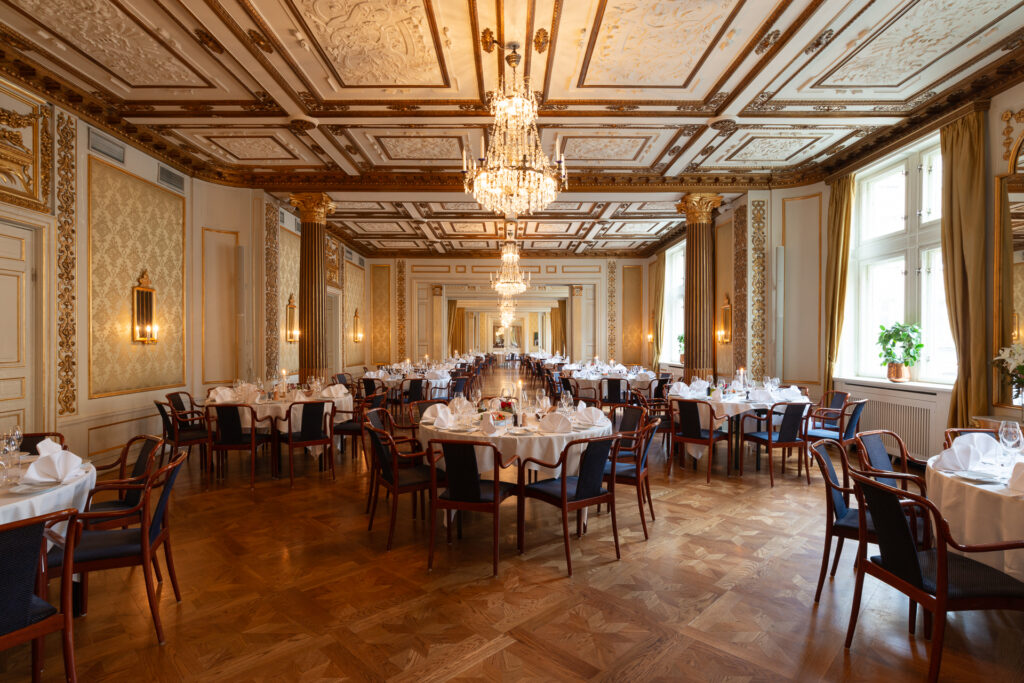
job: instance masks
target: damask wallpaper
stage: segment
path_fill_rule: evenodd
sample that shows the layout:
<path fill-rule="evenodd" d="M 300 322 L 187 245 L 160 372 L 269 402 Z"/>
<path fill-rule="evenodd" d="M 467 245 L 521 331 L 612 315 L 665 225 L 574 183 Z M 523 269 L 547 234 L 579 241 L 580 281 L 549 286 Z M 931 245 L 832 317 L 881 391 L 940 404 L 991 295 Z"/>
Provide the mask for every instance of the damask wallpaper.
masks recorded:
<path fill-rule="evenodd" d="M 301 237 L 295 233 L 282 227 L 279 234 L 279 262 L 278 277 L 279 295 L 280 367 L 287 370 L 289 374 L 299 372 L 299 360 L 298 343 L 290 343 L 285 340 L 286 319 L 289 296 L 294 295 L 296 306 L 299 300 L 300 249 Z"/>
<path fill-rule="evenodd" d="M 373 311 L 371 337 L 371 363 L 389 363 L 391 359 L 391 309 L 390 302 L 391 268 L 389 264 L 373 264 L 371 268 L 371 306 Z"/>
<path fill-rule="evenodd" d="M 366 354 L 365 350 L 369 336 L 367 327 L 370 317 L 364 305 L 365 281 L 365 270 L 351 262 L 343 261 L 345 271 L 344 278 L 344 303 L 345 357 L 347 366 L 360 366 L 366 363 Z M 352 321 L 357 308 L 360 318 L 360 326 L 365 341 L 356 343 L 351 336 L 356 332 L 352 328 Z"/>
<path fill-rule="evenodd" d="M 185 381 L 184 249 L 185 245 L 185 198 L 97 159 L 89 157 L 88 245 L 89 253 L 89 396 L 93 398 L 183 385 Z M 160 330 L 158 343 L 146 345 L 131 342 L 132 290 L 143 271 L 147 271 L 156 293 L 155 318 Z"/>

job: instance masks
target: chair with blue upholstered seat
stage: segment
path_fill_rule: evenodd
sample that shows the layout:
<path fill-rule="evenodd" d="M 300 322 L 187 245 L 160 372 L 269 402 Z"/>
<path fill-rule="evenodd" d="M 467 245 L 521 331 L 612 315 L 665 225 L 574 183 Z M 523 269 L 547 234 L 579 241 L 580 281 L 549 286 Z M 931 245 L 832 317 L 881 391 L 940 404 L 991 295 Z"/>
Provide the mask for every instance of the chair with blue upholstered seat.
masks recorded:
<path fill-rule="evenodd" d="M 256 456 L 258 449 L 271 443 L 274 418 L 270 416 L 258 420 L 254 407 L 246 404 L 233 404 L 225 403 L 206 406 L 207 425 L 210 436 L 209 447 L 215 470 L 218 476 L 224 476 L 226 455 L 228 451 L 248 451 L 250 458 L 250 488 L 255 489 Z M 265 423 L 271 428 L 269 433 L 258 432 L 259 423 Z M 272 473 L 276 475 L 276 458 L 271 458 Z M 248 415 L 249 428 L 243 426 L 243 415 Z"/>
<path fill-rule="evenodd" d="M 117 482 L 129 484 L 145 484 L 153 468 L 160 466 L 160 456 L 165 442 L 157 436 L 141 435 L 132 438 L 124 446 L 118 459 L 106 465 L 95 466 L 98 472 L 118 468 Z M 142 491 L 135 489 L 117 491 L 118 496 L 109 500 L 96 501 L 91 491 L 85 507 L 86 511 L 110 513 L 119 511 L 126 514 L 120 519 L 107 519 L 102 522 L 89 523 L 89 528 L 97 529 L 126 527 L 132 516 L 127 513 L 138 505 Z M 128 470 L 128 463 L 133 453 L 135 457 L 131 470 Z M 103 480 L 104 485 L 112 480 Z"/>
<path fill-rule="evenodd" d="M 371 504 L 368 531 L 372 530 L 380 488 L 384 487 L 391 498 L 391 514 L 386 549 L 391 550 L 397 514 L 398 501 L 400 494 L 428 491 L 431 480 L 431 468 L 425 465 L 417 464 L 407 467 L 402 466 L 402 461 L 419 463 L 426 454 L 425 451 L 406 453 L 400 452 L 391 434 L 386 431 L 375 428 L 368 421 L 365 428 L 369 434 L 373 466 L 375 474 L 371 479 Z M 416 502 L 414 497 L 413 502 L 414 515 Z"/>
<path fill-rule="evenodd" d="M 874 430 L 858 433 L 856 437 L 858 458 L 861 469 L 874 475 L 882 475 L 878 480 L 889 486 L 898 486 L 895 478 L 883 478 L 887 473 L 896 472 L 915 475 L 915 482 L 922 496 L 927 495 L 923 475 L 926 462 L 911 457 L 902 438 L 891 430 Z M 890 456 L 886 441 L 895 445 L 898 454 L 895 459 Z M 906 489 L 908 479 L 900 479 L 899 486 Z M 897 471 L 894 462 L 900 467 Z"/>
<path fill-rule="evenodd" d="M 31 641 L 31 675 L 34 682 L 39 681 L 44 657 L 44 639 L 47 634 L 61 630 L 66 681 L 77 681 L 77 675 L 74 655 L 72 609 L 72 590 L 75 567 L 73 561 L 64 567 L 61 576 L 60 609 L 51 605 L 46 598 L 46 583 L 41 575 L 45 562 L 46 539 L 55 524 L 67 524 L 67 532 L 63 542 L 69 547 L 75 547 L 80 527 L 76 521 L 77 509 L 67 509 L 60 511 L 0 525 L 0 651 Z"/>
<path fill-rule="evenodd" d="M 860 399 L 847 402 L 834 422 L 834 427 L 823 426 L 820 420 L 816 423 L 813 419 L 809 420 L 804 433 L 805 440 L 809 443 L 824 439 L 837 441 L 848 449 L 856 443 L 856 435 L 859 430 L 860 420 L 868 399 Z"/>
<path fill-rule="evenodd" d="M 294 487 L 294 451 L 297 447 L 301 449 L 321 447 L 321 471 L 329 467 L 332 479 L 335 479 L 333 436 L 334 432 L 333 427 L 335 408 L 333 401 L 315 400 L 317 401 L 294 402 L 289 405 L 284 418 L 276 418 L 276 425 L 281 441 L 288 445 L 290 485 Z"/>
<path fill-rule="evenodd" d="M 804 439 L 805 413 L 808 407 L 807 403 L 796 403 L 780 402 L 772 405 L 767 415 L 781 415 L 777 431 L 769 427 L 763 430 L 742 433 L 742 444 L 751 443 L 757 446 L 766 448 L 768 456 L 768 466 L 771 486 L 774 486 L 773 458 L 775 449 L 782 449 L 781 472 L 785 470 L 785 459 L 793 450 L 797 448 L 798 466 L 798 477 L 803 466 L 807 466 L 806 481 L 810 484 L 809 467 L 810 463 L 807 459 L 806 443 Z M 763 425 L 766 419 L 746 413 L 741 420 L 741 425 L 752 419 Z M 742 475 L 742 458 L 740 463 Z"/>
<path fill-rule="evenodd" d="M 614 477 L 615 483 L 635 486 L 637 493 L 637 499 L 645 540 L 649 538 L 644 507 L 645 497 L 650 510 L 652 521 L 655 520 L 648 473 L 648 456 L 658 425 L 657 420 L 645 418 L 642 427 L 631 436 L 637 446 L 627 452 L 622 446 L 627 437 L 625 433 L 619 433 L 622 439 L 615 463 L 606 462 L 604 474 L 606 480 Z"/>
<path fill-rule="evenodd" d="M 562 522 L 568 575 L 572 576 L 572 570 L 568 526 L 568 512 L 577 511 L 577 536 L 582 535 L 581 511 L 585 508 L 605 503 L 609 505 L 617 560 L 621 558 L 617 530 L 614 493 L 615 475 L 614 463 L 620 436 L 614 435 L 575 440 L 568 443 L 561 452 L 556 462 L 550 463 L 533 458 L 521 459 L 519 465 L 518 537 L 520 554 L 525 550 L 525 522 L 524 507 L 527 497 L 561 508 Z M 527 484 L 525 469 L 530 465 L 558 472 L 558 476 Z M 576 475 L 567 475 L 565 470 L 573 449 L 582 449 Z M 609 461 L 613 462 L 607 489 L 602 486 L 605 481 L 605 466 Z"/>
<path fill-rule="evenodd" d="M 517 483 L 500 481 L 500 470 L 512 466 L 516 461 L 515 455 L 503 462 L 500 451 L 492 443 L 484 442 L 431 439 L 427 449 L 430 469 L 430 512 L 431 520 L 428 559 L 428 570 L 432 569 L 435 544 L 437 511 L 445 510 L 448 543 L 451 543 L 452 512 L 458 517 L 459 539 L 462 531 L 461 517 L 463 511 L 485 512 L 493 515 L 493 575 L 498 574 L 500 519 L 500 506 L 502 502 L 518 493 Z M 478 450 L 488 454 L 494 466 L 493 478 L 489 480 L 481 478 L 478 465 Z M 439 485 L 439 468 L 440 464 L 444 483 Z"/>
<path fill-rule="evenodd" d="M 848 392 L 832 390 L 825 393 L 817 404 L 813 406 L 808 416 L 808 429 L 821 429 L 841 432 L 840 419 L 850 396 Z"/>
<path fill-rule="evenodd" d="M 108 569 L 138 566 L 142 567 L 150 610 L 159 642 L 163 644 L 165 640 L 159 613 L 159 601 L 154 580 L 157 551 L 163 546 L 166 564 L 176 599 L 180 602 L 181 597 L 173 562 L 169 523 L 170 495 L 187 453 L 182 453 L 165 466 L 152 473 L 144 484 L 125 484 L 117 482 L 97 485 L 92 491 L 112 490 L 141 491 L 138 505 L 128 513 L 135 517 L 132 523 L 139 525 L 126 529 L 103 530 L 91 529 L 90 525 L 110 519 L 119 519 L 124 513 L 90 512 L 79 514 L 79 521 L 85 524 L 72 555 L 75 574 L 81 575 L 81 611 L 83 615 L 87 612 L 88 576 L 90 572 Z M 64 567 L 65 548 L 57 544 L 47 554 L 48 572 Z M 156 582 L 162 579 L 156 572 Z"/>
<path fill-rule="evenodd" d="M 707 483 L 710 483 L 710 473 L 715 443 L 723 440 L 727 442 L 727 477 L 731 472 L 733 457 L 732 440 L 727 429 L 714 428 L 714 424 L 725 419 L 716 413 L 713 406 L 707 400 L 697 399 L 674 399 L 669 401 L 670 411 L 669 419 L 671 426 L 671 451 L 669 462 L 678 454 L 682 466 L 685 472 L 686 453 L 685 448 L 687 444 L 707 447 Z M 702 428 L 702 420 L 707 420 L 709 429 Z M 702 415 L 702 408 L 706 410 L 706 415 Z"/>

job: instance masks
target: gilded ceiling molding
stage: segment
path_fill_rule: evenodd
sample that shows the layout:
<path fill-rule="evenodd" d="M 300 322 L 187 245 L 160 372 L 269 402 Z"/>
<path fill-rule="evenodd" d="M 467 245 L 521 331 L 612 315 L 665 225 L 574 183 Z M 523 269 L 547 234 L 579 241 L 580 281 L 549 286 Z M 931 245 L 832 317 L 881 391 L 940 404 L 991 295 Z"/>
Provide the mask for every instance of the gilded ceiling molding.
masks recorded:
<path fill-rule="evenodd" d="M 77 239 L 76 216 L 77 194 L 76 188 L 77 126 L 75 117 L 59 111 L 57 118 L 58 149 L 57 154 L 57 293 L 57 334 L 58 338 L 57 361 L 57 412 L 60 417 L 77 413 L 77 323 L 76 305 Z"/>
<path fill-rule="evenodd" d="M 278 286 L 279 232 L 279 208 L 271 203 L 265 203 L 264 243 L 265 289 L 265 378 L 272 378 L 277 376 L 279 364 L 279 347 L 280 333 L 279 329 Z"/>
<path fill-rule="evenodd" d="M 607 347 L 609 359 L 615 356 L 616 347 L 617 315 L 616 289 L 617 275 L 617 262 L 613 260 L 608 261 L 607 296 Z"/>
<path fill-rule="evenodd" d="M 1024 109 L 1015 112 L 1008 110 L 1001 115 L 1001 119 L 1006 125 L 1003 130 L 1003 139 L 1002 143 L 1004 150 L 1002 157 L 1004 161 L 1010 161 L 1009 173 L 1013 173 L 1015 169 L 1013 167 L 1014 163 L 1011 159 L 1012 153 L 1012 149 L 1015 139 L 1015 133 L 1013 123 L 1024 123 Z"/>
<path fill-rule="evenodd" d="M 765 356 L 766 334 L 766 304 L 767 300 L 766 277 L 766 200 L 755 200 L 750 202 L 750 227 L 751 231 L 750 246 L 751 281 L 750 294 L 750 368 L 749 377 L 760 381 L 766 373 Z"/>
<path fill-rule="evenodd" d="M 398 353 L 400 358 L 407 357 L 406 340 L 406 263 L 404 259 L 400 259 L 396 261 L 396 297 L 397 339 Z"/>
<path fill-rule="evenodd" d="M 748 232 L 747 217 L 748 209 L 745 204 L 735 210 L 733 220 L 733 241 L 734 245 L 733 264 L 734 276 L 732 306 L 732 328 L 731 332 L 734 368 L 746 367 L 748 355 L 747 342 L 748 268 Z"/>

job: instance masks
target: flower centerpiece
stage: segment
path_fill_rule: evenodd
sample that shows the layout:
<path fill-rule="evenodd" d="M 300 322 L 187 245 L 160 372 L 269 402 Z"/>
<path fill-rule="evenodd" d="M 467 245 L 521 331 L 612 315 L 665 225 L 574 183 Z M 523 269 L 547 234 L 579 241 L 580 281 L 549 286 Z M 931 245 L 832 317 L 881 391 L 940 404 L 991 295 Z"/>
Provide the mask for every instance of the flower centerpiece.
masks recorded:
<path fill-rule="evenodd" d="M 1007 377 L 1013 390 L 1014 398 L 1021 398 L 1024 394 L 1024 344 L 1015 343 L 1010 346 L 1001 348 L 993 360 Z M 1024 419 L 1024 402 L 1022 402 L 1022 419 Z"/>

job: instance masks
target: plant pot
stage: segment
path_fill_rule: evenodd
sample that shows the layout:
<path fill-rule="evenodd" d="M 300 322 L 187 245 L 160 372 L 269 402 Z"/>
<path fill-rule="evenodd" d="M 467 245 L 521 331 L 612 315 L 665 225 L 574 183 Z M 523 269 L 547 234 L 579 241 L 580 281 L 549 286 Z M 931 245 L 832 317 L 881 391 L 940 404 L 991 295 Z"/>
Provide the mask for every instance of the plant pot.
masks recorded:
<path fill-rule="evenodd" d="M 908 367 L 902 363 L 889 363 L 887 367 L 887 378 L 892 382 L 898 383 L 907 382 L 910 380 L 910 372 Z"/>
<path fill-rule="evenodd" d="M 680 365 L 686 366 L 685 365 L 685 354 L 680 354 L 679 359 Z"/>

